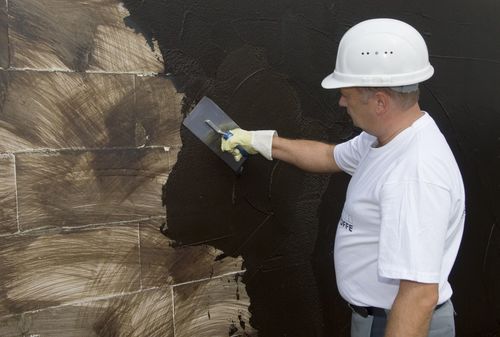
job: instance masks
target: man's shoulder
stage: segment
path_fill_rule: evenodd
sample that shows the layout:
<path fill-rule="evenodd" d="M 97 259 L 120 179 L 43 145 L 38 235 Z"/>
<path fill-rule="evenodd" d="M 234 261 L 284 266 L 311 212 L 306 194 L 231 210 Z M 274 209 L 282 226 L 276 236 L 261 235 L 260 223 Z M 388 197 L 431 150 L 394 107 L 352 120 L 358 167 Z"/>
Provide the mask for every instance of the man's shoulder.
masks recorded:
<path fill-rule="evenodd" d="M 447 189 L 461 179 L 461 174 L 453 154 L 442 134 L 431 133 L 427 133 L 419 134 L 402 152 L 397 164 L 394 168 L 393 177 L 397 176 L 400 181 L 417 181 L 439 185 Z"/>

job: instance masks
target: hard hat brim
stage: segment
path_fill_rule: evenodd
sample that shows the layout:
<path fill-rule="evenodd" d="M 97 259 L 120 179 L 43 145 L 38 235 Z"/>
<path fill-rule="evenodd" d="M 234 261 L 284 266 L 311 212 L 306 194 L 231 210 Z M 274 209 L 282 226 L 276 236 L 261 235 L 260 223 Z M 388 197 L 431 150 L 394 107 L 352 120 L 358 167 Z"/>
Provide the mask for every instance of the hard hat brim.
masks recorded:
<path fill-rule="evenodd" d="M 427 66 L 415 72 L 400 74 L 363 75 L 341 74 L 335 71 L 323 79 L 321 83 L 322 87 L 326 89 L 334 89 L 352 87 L 388 87 L 410 85 L 420 83 L 432 77 L 434 73 L 434 69 L 429 63 Z"/>
<path fill-rule="evenodd" d="M 323 79 L 321 83 L 322 87 L 326 89 L 334 89 L 352 87 L 358 86 L 357 84 L 340 81 L 334 77 L 334 72 Z"/>

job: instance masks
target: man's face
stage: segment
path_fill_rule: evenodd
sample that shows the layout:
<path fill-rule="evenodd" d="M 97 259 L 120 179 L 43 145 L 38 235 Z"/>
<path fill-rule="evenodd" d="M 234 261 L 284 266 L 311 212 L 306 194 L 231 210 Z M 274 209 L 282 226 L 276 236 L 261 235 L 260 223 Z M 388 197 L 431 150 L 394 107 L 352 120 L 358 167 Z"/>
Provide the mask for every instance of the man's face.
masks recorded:
<path fill-rule="evenodd" d="M 370 128 L 369 126 L 374 122 L 375 100 L 368 98 L 364 97 L 360 89 L 356 88 L 340 88 L 341 96 L 339 102 L 339 106 L 347 108 L 347 112 L 353 121 L 354 125 L 366 131 Z"/>

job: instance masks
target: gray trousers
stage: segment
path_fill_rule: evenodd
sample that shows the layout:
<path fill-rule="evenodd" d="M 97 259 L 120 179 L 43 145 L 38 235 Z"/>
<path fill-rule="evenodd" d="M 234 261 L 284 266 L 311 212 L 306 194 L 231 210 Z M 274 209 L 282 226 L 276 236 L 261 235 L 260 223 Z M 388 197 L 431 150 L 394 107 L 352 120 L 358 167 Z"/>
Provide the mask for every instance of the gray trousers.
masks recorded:
<path fill-rule="evenodd" d="M 436 310 L 435 309 L 431 322 L 428 337 L 455 337 L 454 310 L 451 300 L 449 300 Z M 352 313 L 351 328 L 351 337 L 383 337 L 384 335 L 387 318 L 379 316 L 369 316 L 365 318 L 354 312 Z M 390 310 L 385 310 L 388 315 Z"/>

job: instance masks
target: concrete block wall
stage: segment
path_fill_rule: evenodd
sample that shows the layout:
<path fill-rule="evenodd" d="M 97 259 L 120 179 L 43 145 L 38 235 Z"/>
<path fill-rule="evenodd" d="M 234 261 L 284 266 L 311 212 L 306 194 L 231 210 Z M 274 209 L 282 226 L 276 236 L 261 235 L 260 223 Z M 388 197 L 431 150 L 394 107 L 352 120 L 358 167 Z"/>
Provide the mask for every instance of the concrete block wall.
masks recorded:
<path fill-rule="evenodd" d="M 167 77 L 162 75 L 164 62 L 154 41 L 147 41 L 132 23 L 127 21 L 128 11 L 117 0 L 0 0 L 0 336 L 187 336 L 250 335 L 254 332 L 249 323 L 249 299 L 241 283 L 242 261 L 239 257 L 217 259 L 221 251 L 206 245 L 173 247 L 173 242 L 158 231 L 166 219 L 162 199 L 162 187 L 167 181 L 181 146 L 179 131 L 182 118 L 182 96 Z M 186 268 L 194 262 L 203 268 Z"/>

